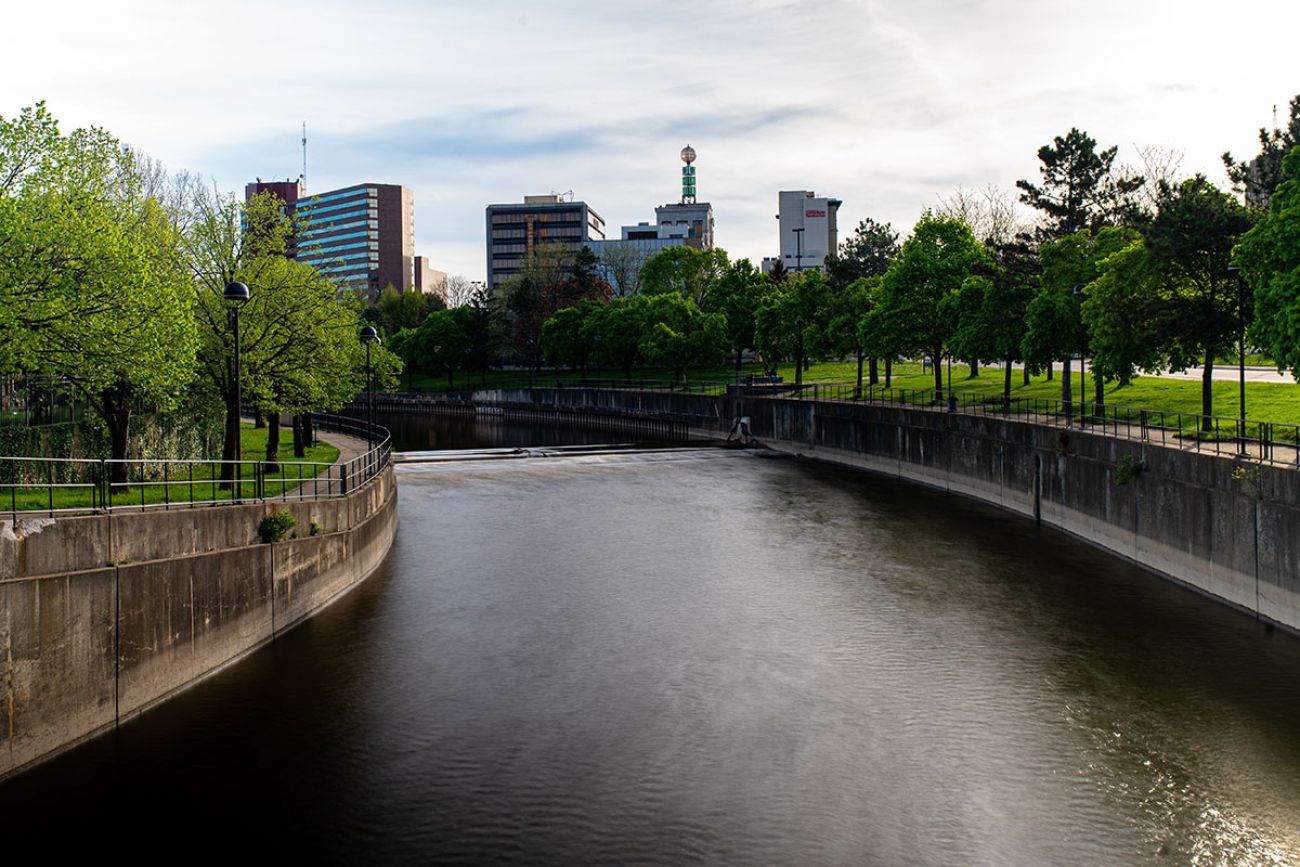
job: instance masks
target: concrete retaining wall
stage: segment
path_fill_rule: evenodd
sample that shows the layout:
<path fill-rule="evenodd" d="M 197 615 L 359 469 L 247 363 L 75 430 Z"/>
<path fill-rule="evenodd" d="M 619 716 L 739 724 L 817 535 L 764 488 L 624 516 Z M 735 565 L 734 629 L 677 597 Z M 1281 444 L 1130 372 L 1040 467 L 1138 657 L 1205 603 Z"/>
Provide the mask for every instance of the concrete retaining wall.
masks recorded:
<path fill-rule="evenodd" d="M 379 565 L 391 545 L 397 522 L 395 479 L 391 467 L 372 482 L 342 499 L 97 515 L 0 522 L 0 727 L 0 778 L 106 730 L 248 654 L 351 589 Z M 270 513 L 284 509 L 295 515 L 294 538 L 267 545 L 258 539 L 258 524 Z M 313 521 L 321 531 L 309 536 Z"/>
<path fill-rule="evenodd" d="M 749 415 L 753 433 L 771 448 L 894 476 L 990 503 L 1067 532 L 1268 621 L 1300 632 L 1300 471 L 1105 436 L 989 415 L 955 414 L 894 406 L 748 397 L 605 391 L 566 388 L 480 392 L 478 399 L 526 400 L 572 408 L 587 406 L 673 415 L 702 435 L 724 435 L 737 415 Z"/>

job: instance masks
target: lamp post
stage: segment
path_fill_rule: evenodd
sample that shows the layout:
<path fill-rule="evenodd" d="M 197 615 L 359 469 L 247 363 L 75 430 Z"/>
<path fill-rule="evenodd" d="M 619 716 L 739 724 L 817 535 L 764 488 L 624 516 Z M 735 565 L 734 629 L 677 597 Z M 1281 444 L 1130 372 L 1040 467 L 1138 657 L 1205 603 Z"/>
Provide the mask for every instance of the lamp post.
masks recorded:
<path fill-rule="evenodd" d="M 378 333 L 372 325 L 366 325 L 360 331 L 359 337 L 365 346 L 366 350 L 367 398 L 367 433 L 369 446 L 373 449 L 375 444 L 374 427 L 373 379 L 371 361 L 371 345 L 381 343 Z"/>
<path fill-rule="evenodd" d="M 1239 448 L 1239 454 L 1246 455 L 1246 414 L 1244 362 L 1245 351 L 1244 338 L 1244 275 L 1240 266 L 1231 264 L 1227 269 L 1236 279 L 1238 292 L 1237 297 L 1238 336 L 1239 348 L 1239 418 L 1238 422 Z"/>
<path fill-rule="evenodd" d="M 796 272 L 802 272 L 802 238 L 805 228 L 801 227 L 792 229 L 792 232 L 795 234 L 797 246 L 796 267 Z"/>
<path fill-rule="evenodd" d="M 1080 385 L 1078 402 L 1080 407 L 1080 427 L 1086 426 L 1086 391 L 1084 358 L 1086 350 L 1086 330 L 1083 325 L 1082 316 L 1082 307 L 1084 291 L 1087 284 L 1083 283 L 1073 285 L 1073 294 L 1078 300 L 1080 316 L 1080 350 L 1079 367 Z"/>
<path fill-rule="evenodd" d="M 801 318 L 796 319 L 797 337 L 797 355 L 796 378 L 796 387 L 801 388 L 802 384 L 802 380 L 804 349 L 804 340 L 803 331 L 805 324 L 805 320 Z"/>
<path fill-rule="evenodd" d="M 233 472 L 235 499 L 241 499 L 240 480 L 241 474 L 242 444 L 240 420 L 242 408 L 242 370 L 240 324 L 240 312 L 242 307 L 250 298 L 249 286 L 241 282 L 233 281 L 224 286 L 223 299 L 230 309 L 233 323 L 234 354 L 233 411 L 227 407 L 227 440 L 233 443 L 230 449 L 234 464 L 223 464 L 222 474 L 228 483 L 232 478 L 226 473 Z"/>

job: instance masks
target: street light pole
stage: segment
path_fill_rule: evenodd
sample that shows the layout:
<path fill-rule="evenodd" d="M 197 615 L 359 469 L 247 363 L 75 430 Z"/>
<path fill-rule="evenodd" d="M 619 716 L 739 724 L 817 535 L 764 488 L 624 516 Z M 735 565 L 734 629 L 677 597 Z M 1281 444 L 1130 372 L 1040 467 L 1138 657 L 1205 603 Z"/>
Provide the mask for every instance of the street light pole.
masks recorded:
<path fill-rule="evenodd" d="M 377 344 L 381 342 L 378 333 L 372 325 L 366 325 L 361 329 L 359 338 L 364 343 L 366 350 L 367 398 L 367 434 L 369 447 L 373 449 L 375 444 L 374 427 L 374 405 L 373 382 L 371 359 L 371 344 Z"/>
<path fill-rule="evenodd" d="M 1244 335 L 1244 275 L 1239 265 L 1230 265 L 1227 270 L 1235 275 L 1237 283 L 1237 301 L 1239 352 L 1239 454 L 1246 454 L 1246 410 L 1245 387 L 1245 369 L 1244 358 L 1245 354 Z"/>
<path fill-rule="evenodd" d="M 796 378 L 796 387 L 801 388 L 802 384 L 802 380 L 804 349 L 804 340 L 803 331 L 805 324 L 805 320 L 799 317 L 796 321 L 797 335 L 797 355 Z"/>
<path fill-rule="evenodd" d="M 801 227 L 792 229 L 792 231 L 795 235 L 797 245 L 796 272 L 802 272 L 802 238 L 805 228 Z"/>
<path fill-rule="evenodd" d="M 230 449 L 234 461 L 234 465 L 223 465 L 223 475 L 228 467 L 233 473 L 236 500 L 241 499 L 241 488 L 240 484 L 242 452 L 241 420 L 242 406 L 242 370 L 240 324 L 240 313 L 242 306 L 250 299 L 250 289 L 245 283 L 235 281 L 227 284 L 223 292 L 223 298 L 232 310 L 233 318 L 234 362 L 233 403 L 234 417 L 233 424 L 228 419 L 227 438 L 233 441 L 233 445 Z"/>
<path fill-rule="evenodd" d="M 1080 427 L 1086 427 L 1086 391 L 1084 358 L 1086 350 L 1086 332 L 1082 319 L 1082 308 L 1084 289 L 1087 284 L 1080 283 L 1073 286 L 1073 293 L 1078 300 L 1080 316 L 1080 345 L 1079 372 L 1080 384 L 1078 401 L 1080 408 Z"/>

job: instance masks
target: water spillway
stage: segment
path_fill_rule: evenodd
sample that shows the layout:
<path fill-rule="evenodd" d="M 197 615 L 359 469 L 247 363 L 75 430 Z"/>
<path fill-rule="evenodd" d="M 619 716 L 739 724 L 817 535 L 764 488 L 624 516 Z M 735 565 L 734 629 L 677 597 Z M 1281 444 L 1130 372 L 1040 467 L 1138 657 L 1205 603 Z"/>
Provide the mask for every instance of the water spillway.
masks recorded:
<path fill-rule="evenodd" d="M 367 583 L 266 650 L 104 738 L 0 787 L 5 819 L 35 829 L 74 814 L 84 828 L 123 827 L 144 814 L 154 834 L 188 835 L 230 816 L 263 817 L 284 847 L 332 861 L 380 863 L 527 863 L 976 864 L 1288 863 L 1300 858 L 1300 642 L 1031 521 L 957 498 L 840 468 L 710 449 L 587 451 L 521 460 L 433 461 L 398 466 L 401 527 L 387 564 Z"/>

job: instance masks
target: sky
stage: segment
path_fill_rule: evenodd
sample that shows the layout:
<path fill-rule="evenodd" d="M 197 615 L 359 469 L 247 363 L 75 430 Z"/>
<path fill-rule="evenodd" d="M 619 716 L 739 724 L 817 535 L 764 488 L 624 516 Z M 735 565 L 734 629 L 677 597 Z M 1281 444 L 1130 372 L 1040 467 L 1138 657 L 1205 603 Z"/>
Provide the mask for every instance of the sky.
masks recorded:
<path fill-rule="evenodd" d="M 189 170 L 240 196 L 247 181 L 295 178 L 302 170 L 301 128 L 306 122 L 308 192 L 367 182 L 402 184 L 414 191 L 416 251 L 438 269 L 476 279 L 485 277 L 484 207 L 534 194 L 571 191 L 603 216 L 612 237 L 621 225 L 654 220 L 654 206 L 679 199 L 681 147 L 695 147 L 699 199 L 714 205 L 717 243 L 735 258 L 775 255 L 777 193 L 788 188 L 841 198 L 841 238 L 867 216 L 906 234 L 922 213 L 959 189 L 1014 191 L 1017 178 L 1038 179 L 1037 148 L 1078 126 L 1104 146 L 1119 146 L 1119 163 L 1140 164 L 1139 147 L 1160 147 L 1181 153 L 1181 169 L 1227 186 L 1220 155 L 1254 156 L 1259 128 L 1285 118 L 1289 99 L 1300 91 L 1300 5 L 1280 0 L 1220 2 L 1149 0 L 807 0 L 582 0 L 457 2 L 297 0 L 54 2 L 7 7 L 0 52 L 0 117 L 44 99 L 64 128 L 99 125 L 175 170 Z"/>

